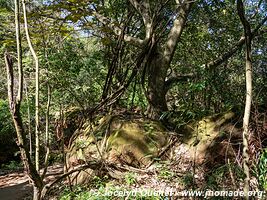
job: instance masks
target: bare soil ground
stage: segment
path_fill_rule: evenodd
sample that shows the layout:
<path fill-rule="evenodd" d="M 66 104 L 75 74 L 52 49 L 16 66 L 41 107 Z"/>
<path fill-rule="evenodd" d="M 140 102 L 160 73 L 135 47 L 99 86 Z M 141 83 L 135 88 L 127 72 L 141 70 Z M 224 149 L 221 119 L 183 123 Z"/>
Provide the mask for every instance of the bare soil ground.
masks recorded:
<path fill-rule="evenodd" d="M 32 199 L 32 187 L 29 181 L 29 179 L 25 172 L 21 171 L 1 171 L 0 169 L 0 199 L 3 200 L 21 200 Z M 45 180 L 46 183 L 54 180 L 58 175 L 62 174 L 63 170 L 63 169 L 62 165 L 54 165 L 49 167 L 48 166 L 47 174 Z"/>

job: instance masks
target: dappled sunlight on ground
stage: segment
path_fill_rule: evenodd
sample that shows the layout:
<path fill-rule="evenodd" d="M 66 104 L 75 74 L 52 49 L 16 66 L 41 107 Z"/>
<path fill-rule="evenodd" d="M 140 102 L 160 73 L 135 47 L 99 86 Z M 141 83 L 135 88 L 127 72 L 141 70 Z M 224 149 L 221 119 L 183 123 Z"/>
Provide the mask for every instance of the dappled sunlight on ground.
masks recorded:
<path fill-rule="evenodd" d="M 31 199 L 32 193 L 32 187 L 30 183 L 29 179 L 26 173 L 22 171 L 18 171 L 14 172 L 10 171 L 6 171 L 1 173 L 0 178 L 0 199 L 3 200 L 14 200 Z M 62 165 L 54 165 L 48 167 L 46 177 L 44 181 L 47 183 L 53 181 L 58 176 L 63 173 L 63 169 Z M 43 170 L 41 170 L 42 174 Z"/>

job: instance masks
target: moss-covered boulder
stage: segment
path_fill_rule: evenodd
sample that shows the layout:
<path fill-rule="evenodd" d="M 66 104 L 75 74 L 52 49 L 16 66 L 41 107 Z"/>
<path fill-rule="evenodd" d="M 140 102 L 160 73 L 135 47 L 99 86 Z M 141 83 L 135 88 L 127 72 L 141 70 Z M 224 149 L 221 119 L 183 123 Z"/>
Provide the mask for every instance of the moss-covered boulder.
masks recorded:
<path fill-rule="evenodd" d="M 148 165 L 152 160 L 158 156 L 161 151 L 169 142 L 169 133 L 162 125 L 159 121 L 155 121 L 139 117 L 134 117 L 130 115 L 119 115 L 113 116 L 107 115 L 93 121 L 89 121 L 83 120 L 81 126 L 71 135 L 69 145 L 67 149 L 66 158 L 67 163 L 66 167 L 70 170 L 77 165 L 96 160 L 103 159 L 112 163 L 126 164 L 136 167 L 140 167 Z M 229 111 L 227 112 L 205 117 L 198 121 L 186 125 L 184 129 L 178 132 L 183 135 L 180 141 L 186 145 L 191 159 L 199 163 L 205 162 L 210 158 L 217 157 L 210 153 L 214 152 L 218 154 L 225 145 L 222 142 L 221 138 L 228 138 L 223 136 L 235 132 L 238 134 L 240 129 L 235 128 L 231 121 L 235 116 L 234 112 Z M 90 177 L 92 178 L 98 172 L 90 170 L 86 170 L 72 175 L 72 182 L 81 183 L 90 182 Z M 100 165 L 98 169 L 103 169 Z"/>
<path fill-rule="evenodd" d="M 210 154 L 212 149 L 214 150 L 214 146 L 221 147 L 221 138 L 228 138 L 228 134 L 240 132 L 238 128 L 237 130 L 230 121 L 235 117 L 235 113 L 231 111 L 227 112 L 218 114 L 211 116 L 206 117 L 196 122 L 189 124 L 185 127 L 184 133 L 183 142 L 189 146 L 190 146 L 191 154 L 195 161 L 202 163 L 207 160 Z M 218 154 L 218 149 L 216 151 Z"/>
<path fill-rule="evenodd" d="M 161 149 L 167 142 L 168 135 L 166 131 L 159 122 L 149 120 L 141 119 L 129 120 L 119 119 L 115 119 L 111 124 L 111 133 L 107 140 L 107 147 L 108 155 L 107 157 L 110 161 L 115 162 L 124 163 L 135 166 L 140 166 L 149 164 L 152 158 L 157 156 Z"/>
<path fill-rule="evenodd" d="M 67 149 L 66 160 L 68 169 L 72 169 L 76 165 L 85 163 L 89 161 L 101 158 L 113 163 L 125 164 L 137 167 L 144 166 L 150 163 L 152 159 L 158 156 L 161 150 L 167 143 L 168 137 L 169 135 L 167 130 L 162 126 L 160 122 L 142 118 L 135 118 L 128 116 L 103 116 L 97 123 L 85 122 L 83 126 L 75 132 L 71 139 L 69 148 Z M 77 183 L 83 183 L 89 181 L 88 177 L 92 177 L 92 171 L 90 170 L 85 172 L 81 172 L 74 175 L 73 177 Z"/>

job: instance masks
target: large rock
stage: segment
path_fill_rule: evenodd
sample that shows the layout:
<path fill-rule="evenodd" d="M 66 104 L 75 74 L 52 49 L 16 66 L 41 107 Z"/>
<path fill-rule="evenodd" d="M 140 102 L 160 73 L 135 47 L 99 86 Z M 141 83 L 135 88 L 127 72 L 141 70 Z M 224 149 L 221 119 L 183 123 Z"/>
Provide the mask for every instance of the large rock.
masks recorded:
<path fill-rule="evenodd" d="M 72 134 L 69 147 L 67 151 L 66 159 L 67 163 L 67 168 L 70 169 L 79 164 L 83 164 L 89 161 L 103 159 L 112 163 L 126 164 L 136 167 L 140 167 L 148 165 L 152 160 L 158 156 L 162 149 L 168 144 L 169 132 L 162 126 L 160 122 L 138 117 L 127 116 L 123 115 L 111 116 L 107 115 L 97 121 L 91 122 L 84 122 L 82 128 L 78 129 Z M 235 115 L 232 111 L 227 112 L 206 117 L 198 121 L 186 125 L 182 132 L 183 136 L 180 142 L 183 142 L 187 147 L 190 158 L 200 164 L 216 157 L 222 151 L 222 156 L 227 151 L 231 153 L 231 148 L 225 149 L 226 145 L 222 144 L 222 138 L 228 138 L 227 134 L 234 132 L 240 136 L 240 129 L 234 127 L 231 121 Z M 90 177 L 96 176 L 97 171 L 87 170 L 72 175 L 72 181 L 76 183 L 83 183 L 90 182 Z M 213 153 L 217 154 L 214 157 Z"/>
<path fill-rule="evenodd" d="M 67 164 L 67 168 L 70 169 L 79 164 L 83 164 L 91 160 L 102 158 L 113 163 L 125 164 L 137 167 L 144 166 L 150 163 L 152 159 L 158 156 L 162 148 L 167 144 L 168 136 L 168 131 L 162 126 L 160 122 L 142 118 L 136 118 L 121 116 L 106 116 L 101 119 L 97 125 L 93 125 L 93 123 L 87 122 L 83 125 L 83 127 L 75 132 L 70 143 L 71 144 L 67 152 L 66 158 Z M 92 177 L 93 173 L 90 169 L 86 171 L 74 174 L 73 179 L 77 183 L 83 183 L 91 181 L 88 177 Z"/>
<path fill-rule="evenodd" d="M 227 112 L 218 114 L 211 116 L 206 117 L 196 122 L 187 125 L 185 129 L 183 142 L 189 146 L 191 152 L 191 156 L 196 162 L 200 164 L 200 163 L 207 162 L 208 159 L 212 159 L 216 157 L 214 153 L 218 155 L 221 153 L 223 154 L 227 152 L 229 154 L 233 153 L 231 149 L 225 149 L 226 145 L 222 144 L 223 139 L 226 138 L 228 141 L 229 137 L 235 137 L 239 135 L 241 136 L 240 129 L 236 128 L 230 121 L 235 117 L 235 113 L 231 111 Z"/>

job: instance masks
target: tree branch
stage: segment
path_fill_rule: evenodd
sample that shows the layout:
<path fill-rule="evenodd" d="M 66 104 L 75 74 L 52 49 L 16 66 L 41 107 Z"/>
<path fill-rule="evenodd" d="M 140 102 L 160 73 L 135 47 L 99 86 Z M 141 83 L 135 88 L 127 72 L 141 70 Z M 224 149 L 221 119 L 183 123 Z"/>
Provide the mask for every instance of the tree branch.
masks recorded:
<path fill-rule="evenodd" d="M 174 84 L 178 82 L 184 82 L 191 78 L 194 78 L 194 74 L 190 73 L 191 74 L 182 74 L 176 75 L 171 77 L 165 81 L 165 85 L 166 91 L 170 89 L 172 86 Z"/>
<path fill-rule="evenodd" d="M 111 20 L 95 11 L 93 13 L 97 20 L 98 20 L 106 26 L 112 30 L 115 35 L 119 36 L 121 35 L 123 31 L 120 27 L 116 26 L 114 22 L 111 21 Z M 145 41 L 139 38 L 135 37 L 125 34 L 124 35 L 124 41 L 131 43 L 136 46 L 143 46 L 145 43 Z"/>
<path fill-rule="evenodd" d="M 13 63 L 11 58 L 7 51 L 6 51 L 4 55 L 5 62 L 6 66 L 7 78 L 7 82 L 8 94 L 10 106 L 10 110 L 14 110 L 14 82 L 13 67 Z"/>
<path fill-rule="evenodd" d="M 36 69 L 35 76 L 35 129 L 36 145 L 35 150 L 36 148 L 35 157 L 36 170 L 39 171 L 39 148 L 40 150 L 39 139 L 40 128 L 39 119 L 39 95 L 40 97 L 39 90 L 39 60 L 37 55 L 33 47 L 30 36 L 28 26 L 27 13 L 26 9 L 26 5 L 25 0 L 22 0 L 22 4 L 24 21 L 24 25 L 27 42 L 33 57 L 35 62 L 35 71 Z"/>
<path fill-rule="evenodd" d="M 125 168 L 112 163 L 110 163 L 100 160 L 97 160 L 93 161 L 88 161 L 86 164 L 78 166 L 75 168 L 63 174 L 57 178 L 57 179 L 50 183 L 46 184 L 43 188 L 41 194 L 41 196 L 43 199 L 53 186 L 63 180 L 63 179 L 76 172 L 82 171 L 87 169 L 98 170 L 103 167 L 103 169 L 107 172 L 111 169 L 119 169 L 130 170 L 133 168 Z"/>
<path fill-rule="evenodd" d="M 173 56 L 179 39 L 182 33 L 184 27 L 190 10 L 193 3 L 192 1 L 186 0 L 180 5 L 178 5 L 179 7 L 179 14 L 174 21 L 174 24 L 169 33 L 166 45 L 164 52 L 164 57 L 167 63 L 169 64 L 171 61 Z"/>
<path fill-rule="evenodd" d="M 41 195 L 42 198 L 44 198 L 51 188 L 53 186 L 68 176 L 76 172 L 84 170 L 89 168 L 95 170 L 99 169 L 99 166 L 103 165 L 103 162 L 97 161 L 91 161 L 84 165 L 79 166 L 63 174 L 55 180 L 54 181 L 50 183 L 45 185 L 42 190 Z"/>
<path fill-rule="evenodd" d="M 22 55 L 21 44 L 20 24 L 19 15 L 19 6 L 20 0 L 14 0 L 15 8 L 15 19 L 16 35 L 17 51 L 18 73 L 18 79 L 19 79 L 17 96 L 16 103 L 15 101 L 13 92 L 14 88 L 13 79 L 14 81 L 13 73 L 13 69 L 12 63 L 6 52 L 5 57 L 7 72 L 7 77 L 9 82 L 8 85 L 9 94 L 13 96 L 9 96 L 10 111 L 11 113 L 17 136 L 17 144 L 20 150 L 23 163 L 26 170 L 30 178 L 33 182 L 35 187 L 39 189 L 43 187 L 43 182 L 40 177 L 35 168 L 31 159 L 27 146 L 25 145 L 26 137 L 23 126 L 23 123 L 20 111 L 21 101 L 22 101 L 23 79 Z"/>
<path fill-rule="evenodd" d="M 21 38 L 20 27 L 19 10 L 19 1 L 17 0 L 15 0 L 15 18 L 16 24 L 15 22 L 16 32 L 16 38 L 17 50 L 18 68 L 18 76 L 19 82 L 17 96 L 17 104 L 20 104 L 22 100 L 23 81 L 23 77 L 22 62 L 22 55 Z"/>
<path fill-rule="evenodd" d="M 145 39 L 147 40 L 151 37 L 152 31 L 152 20 L 150 14 L 150 5 L 148 0 L 142 1 L 142 3 L 141 3 L 136 0 L 129 0 L 130 2 L 133 6 L 138 12 L 142 17 L 146 32 L 146 34 Z"/>
<path fill-rule="evenodd" d="M 245 43 L 245 38 L 243 35 L 238 42 L 230 48 L 230 50 L 226 52 L 214 60 L 211 61 L 206 64 L 206 68 L 214 68 L 226 61 L 228 59 L 240 49 Z M 258 25 L 251 33 L 251 39 L 254 39 L 256 37 L 259 30 L 264 24 L 267 20 L 267 15 Z"/>

